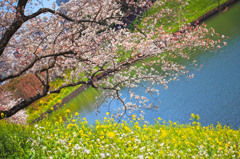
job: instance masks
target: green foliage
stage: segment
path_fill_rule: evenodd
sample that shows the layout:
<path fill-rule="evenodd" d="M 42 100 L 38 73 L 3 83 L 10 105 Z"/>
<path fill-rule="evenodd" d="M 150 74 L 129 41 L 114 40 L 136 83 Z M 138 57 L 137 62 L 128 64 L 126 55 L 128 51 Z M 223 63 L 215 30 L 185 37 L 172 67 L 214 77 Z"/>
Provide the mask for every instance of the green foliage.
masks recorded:
<path fill-rule="evenodd" d="M 43 121 L 38 124 L 29 127 L 15 125 L 0 121 L 1 134 L 0 147 L 1 152 L 0 157 L 5 158 L 59 158 L 147 158 L 240 158 L 240 130 L 233 130 L 226 126 L 217 125 L 216 127 L 211 126 L 202 126 L 198 123 L 194 124 L 181 124 L 169 121 L 170 122 L 163 121 L 159 117 L 153 125 L 146 124 L 143 118 L 140 119 L 133 115 L 129 123 L 126 122 L 118 123 L 111 119 L 108 112 L 103 122 L 98 121 L 93 125 L 89 125 L 85 118 L 81 119 L 78 113 L 72 114 L 71 110 L 66 110 L 67 115 L 71 117 L 64 121 L 62 117 L 58 117 L 58 121 Z M 192 114 L 191 118 L 197 120 L 200 116 Z"/>
<path fill-rule="evenodd" d="M 148 25 L 144 25 L 144 20 L 148 17 L 153 16 L 159 12 L 167 7 L 178 12 L 178 14 L 177 19 L 172 16 L 174 15 L 167 16 L 163 19 L 159 19 L 162 21 L 158 21 L 157 25 L 161 26 L 160 25 L 164 24 L 164 27 L 167 31 L 171 26 L 170 32 L 174 32 L 178 30 L 180 25 L 184 23 L 189 23 L 197 19 L 208 12 L 209 11 L 217 7 L 218 5 L 223 3 L 227 1 L 228 0 L 186 0 L 185 2 L 189 3 L 183 7 L 181 5 L 180 7 L 178 2 L 175 2 L 178 0 L 173 0 L 168 2 L 167 2 L 165 6 L 159 6 L 155 5 L 148 10 L 143 13 L 137 18 L 134 20 L 133 24 L 137 26 L 138 28 L 142 30 L 143 29 L 147 26 L 152 23 L 153 19 L 148 20 L 147 23 Z M 128 27 L 131 31 L 135 29 L 130 23 Z M 184 18 L 188 20 L 184 20 L 184 19 Z"/>
<path fill-rule="evenodd" d="M 8 123 L 4 120 L 1 120 L 0 123 L 0 158 L 19 158 L 19 156 L 23 156 L 20 158 L 24 158 L 27 157 L 26 154 L 25 150 L 27 150 L 31 147 L 28 146 L 30 145 L 26 143 L 29 138 L 30 134 L 29 132 L 30 128 L 26 129 L 26 126 L 22 125 L 12 124 L 14 123 Z"/>

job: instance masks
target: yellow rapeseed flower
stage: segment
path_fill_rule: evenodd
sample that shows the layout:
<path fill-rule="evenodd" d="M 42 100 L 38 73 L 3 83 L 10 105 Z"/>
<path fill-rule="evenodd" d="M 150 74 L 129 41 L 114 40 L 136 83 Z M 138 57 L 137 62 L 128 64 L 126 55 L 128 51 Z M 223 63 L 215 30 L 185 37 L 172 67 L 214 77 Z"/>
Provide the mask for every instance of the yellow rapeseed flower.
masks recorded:
<path fill-rule="evenodd" d="M 41 105 L 44 103 L 43 100 L 40 100 L 39 103 Z"/>
<path fill-rule="evenodd" d="M 124 129 L 128 132 L 132 131 L 131 130 L 129 127 L 125 126 L 124 125 Z"/>
<path fill-rule="evenodd" d="M 194 116 L 194 113 L 191 113 L 191 117 L 194 118 L 195 114 Z"/>
<path fill-rule="evenodd" d="M 71 123 L 67 125 L 67 129 L 69 129 L 71 127 Z"/>
<path fill-rule="evenodd" d="M 80 114 L 77 112 L 76 111 L 75 116 L 78 116 Z"/>
<path fill-rule="evenodd" d="M 114 138 L 115 136 L 115 132 L 107 132 L 107 137 L 110 138 Z"/>
<path fill-rule="evenodd" d="M 136 115 L 132 115 L 132 118 L 135 122 L 136 118 Z"/>

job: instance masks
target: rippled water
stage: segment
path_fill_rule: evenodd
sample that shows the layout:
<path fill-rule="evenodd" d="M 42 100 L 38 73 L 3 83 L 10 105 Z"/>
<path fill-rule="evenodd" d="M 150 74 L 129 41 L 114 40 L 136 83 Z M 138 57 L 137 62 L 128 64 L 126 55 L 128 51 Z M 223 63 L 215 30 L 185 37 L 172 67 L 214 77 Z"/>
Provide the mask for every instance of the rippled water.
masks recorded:
<path fill-rule="evenodd" d="M 157 111 L 152 111 L 146 110 L 144 117 L 149 123 L 154 123 L 154 119 L 160 117 L 164 120 L 178 121 L 180 123 L 190 123 L 190 114 L 192 113 L 200 115 L 200 123 L 203 125 L 207 125 L 211 124 L 216 125 L 218 121 L 224 125 L 232 126 L 232 128 L 237 129 L 240 127 L 240 22 L 239 18 L 240 12 L 240 2 L 238 4 L 230 8 L 229 11 L 214 16 L 206 22 L 208 26 L 215 28 L 216 32 L 230 37 L 227 46 L 216 53 L 209 53 L 203 54 L 197 58 L 198 63 L 204 66 L 201 70 L 193 70 L 195 77 L 189 81 L 184 77 L 180 78 L 180 80 L 169 83 L 167 91 L 160 87 L 160 95 L 156 101 L 152 99 L 152 102 L 157 102 L 161 99 L 160 109 Z M 121 105 L 117 101 L 113 101 L 109 107 L 109 103 L 104 103 L 100 109 L 101 114 L 94 111 L 91 112 L 81 109 L 81 117 L 85 117 L 92 125 L 96 119 L 103 119 L 107 111 L 111 111 Z M 144 92 L 143 88 L 138 88 L 136 92 Z M 124 89 L 121 94 L 126 95 L 126 91 Z"/>

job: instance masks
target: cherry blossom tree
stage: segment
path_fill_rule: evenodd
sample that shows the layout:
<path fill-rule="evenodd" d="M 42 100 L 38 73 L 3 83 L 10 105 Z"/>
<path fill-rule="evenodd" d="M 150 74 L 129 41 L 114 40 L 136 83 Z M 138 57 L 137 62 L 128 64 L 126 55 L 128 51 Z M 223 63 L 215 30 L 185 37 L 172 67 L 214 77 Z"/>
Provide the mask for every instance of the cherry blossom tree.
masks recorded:
<path fill-rule="evenodd" d="M 166 89 L 168 81 L 175 80 L 178 76 L 189 73 L 184 66 L 169 59 L 180 58 L 189 59 L 189 52 L 197 52 L 193 49 L 199 49 L 214 48 L 222 41 L 213 39 L 214 29 L 208 29 L 203 25 L 199 26 L 197 25 L 193 26 L 189 24 L 184 25 L 183 21 L 187 21 L 185 18 L 179 19 L 181 13 L 180 10 L 169 9 L 166 4 L 171 4 L 183 6 L 188 4 L 184 1 L 168 0 L 155 2 L 154 7 L 161 8 L 159 12 L 154 15 L 142 19 L 143 27 L 139 28 L 127 18 L 129 15 L 136 14 L 136 9 L 140 8 L 148 8 L 153 4 L 147 0 L 132 1 L 134 0 L 73 0 L 61 5 L 57 10 L 53 5 L 53 8 L 41 8 L 33 13 L 35 3 L 28 0 L 2 0 L 0 4 L 0 50 L 1 60 L 8 64 L 8 68 L 0 67 L 1 73 L 0 82 L 6 82 L 10 80 L 30 73 L 35 75 L 40 82 L 42 86 L 33 96 L 14 102 L 14 106 L 6 110 L 0 110 L 1 118 L 8 117 L 25 108 L 35 101 L 51 93 L 59 93 L 63 88 L 80 85 L 87 85 L 104 91 L 103 96 L 120 100 L 123 105 L 122 109 L 117 114 L 118 118 L 132 110 L 140 110 L 144 108 L 153 108 L 153 104 L 146 104 L 147 100 L 146 97 L 139 96 L 131 90 L 140 86 L 146 87 L 146 92 L 151 94 L 159 91 L 151 87 L 154 84 L 161 84 Z M 141 104 L 126 102 L 121 96 L 120 90 L 125 87 L 129 87 L 130 97 L 141 101 Z M 49 83 L 57 77 L 64 77 L 64 82 L 59 88 L 55 89 L 51 88 Z M 171 28 L 166 28 L 166 23 L 173 23 L 179 23 L 178 28 L 178 32 L 171 33 Z M 148 86 L 143 86 L 140 81 L 147 81 L 151 84 Z M 131 24 L 134 29 L 130 31 L 125 22 Z M 68 78 L 65 74 L 67 70 L 71 72 Z M 150 62 L 145 60 L 151 58 Z"/>

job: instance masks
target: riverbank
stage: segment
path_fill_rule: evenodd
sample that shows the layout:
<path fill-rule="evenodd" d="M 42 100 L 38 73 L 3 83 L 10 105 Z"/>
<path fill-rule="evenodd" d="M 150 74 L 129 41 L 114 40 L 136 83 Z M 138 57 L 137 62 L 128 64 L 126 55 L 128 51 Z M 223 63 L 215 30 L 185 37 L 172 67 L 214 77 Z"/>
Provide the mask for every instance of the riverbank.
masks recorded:
<path fill-rule="evenodd" d="M 228 0 L 228 1 L 211 10 L 205 14 L 195 20 L 191 22 L 191 25 L 194 25 L 200 23 L 200 24 L 212 16 L 220 12 L 226 12 L 229 8 L 230 7 L 237 2 L 239 2 L 239 0 Z"/>
<path fill-rule="evenodd" d="M 52 112 L 57 110 L 63 106 L 65 104 L 70 101 L 78 94 L 86 90 L 86 86 L 82 87 L 81 85 L 77 90 L 73 92 L 69 95 L 67 97 L 63 98 L 61 104 L 59 103 L 56 104 L 44 113 L 42 113 L 40 117 L 39 117 L 32 121 L 34 122 L 34 123 L 38 121 L 47 116 L 47 114 L 52 113 Z M 218 12 L 226 10 L 225 9 L 225 7 L 229 7 L 236 2 L 238 1 L 236 0 L 228 0 L 228 1 L 213 9 L 209 11 L 205 14 L 200 17 L 196 20 L 195 20 L 190 24 L 194 24 L 193 25 L 197 22 L 201 23 L 202 22 L 213 15 L 214 15 Z"/>

